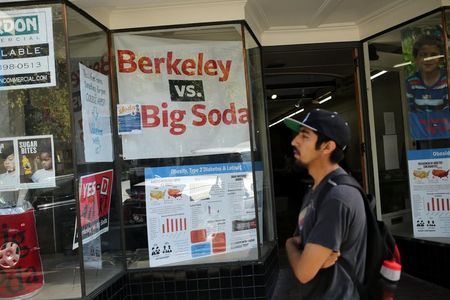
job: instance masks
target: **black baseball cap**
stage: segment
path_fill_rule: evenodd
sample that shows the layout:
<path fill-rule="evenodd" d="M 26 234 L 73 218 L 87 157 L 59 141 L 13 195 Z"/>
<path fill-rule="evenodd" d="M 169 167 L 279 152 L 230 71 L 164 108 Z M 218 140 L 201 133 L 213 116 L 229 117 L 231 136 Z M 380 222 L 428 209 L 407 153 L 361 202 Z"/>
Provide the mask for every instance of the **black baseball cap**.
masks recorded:
<path fill-rule="evenodd" d="M 292 118 L 286 118 L 284 121 L 285 125 L 294 131 L 299 132 L 301 127 L 305 127 L 322 134 L 326 136 L 332 140 L 336 142 L 337 146 L 343 150 L 345 150 L 350 142 L 351 131 L 348 124 L 337 112 L 333 112 L 322 109 L 314 109 L 307 114 L 303 121 L 298 121 Z"/>

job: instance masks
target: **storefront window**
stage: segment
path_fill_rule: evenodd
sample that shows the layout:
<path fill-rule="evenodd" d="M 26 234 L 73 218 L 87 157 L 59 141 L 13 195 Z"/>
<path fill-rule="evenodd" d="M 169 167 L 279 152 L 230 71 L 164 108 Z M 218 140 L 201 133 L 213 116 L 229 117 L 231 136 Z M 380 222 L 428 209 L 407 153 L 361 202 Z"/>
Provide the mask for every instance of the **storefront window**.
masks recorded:
<path fill-rule="evenodd" d="M 35 295 L 41 299 L 56 299 L 77 298 L 81 296 L 79 252 L 72 250 L 76 216 L 72 140 L 68 79 L 67 58 L 66 54 L 63 10 L 61 5 L 45 5 L 47 6 L 19 7 L 11 9 L 1 8 L 2 27 L 9 20 L 15 20 L 16 31 L 6 31 L 2 29 L 2 52 L 8 51 L 7 55 L 2 57 L 0 93 L 1 102 L 0 117 L 2 123 L 0 127 L 2 159 L 0 170 L 2 181 L 0 185 L 0 220 L 2 231 L 0 238 L 0 298 L 19 298 L 25 295 Z M 7 175 L 13 178 L 4 181 Z M 27 24 L 26 30 L 20 25 Z"/>
<path fill-rule="evenodd" d="M 378 174 L 382 216 L 396 234 L 426 239 L 438 240 L 446 243 L 450 243 L 450 232 L 446 215 L 450 214 L 450 183 L 447 175 L 450 168 L 450 134 L 448 88 L 448 51 L 445 47 L 447 32 L 442 23 L 442 13 L 437 13 L 372 39 L 367 44 L 367 54 L 370 60 L 371 94 L 373 109 Z"/>
<path fill-rule="evenodd" d="M 227 25 L 113 34 L 118 94 L 117 114 L 122 170 L 122 194 L 127 261 L 129 268 L 141 268 L 249 260 L 256 260 L 259 256 L 258 240 L 273 240 L 273 232 L 264 238 L 262 222 L 263 207 L 256 202 L 258 190 L 262 196 L 260 201 L 270 193 L 267 180 L 262 174 L 267 164 L 267 152 L 260 147 L 261 137 L 255 135 L 256 130 L 264 136 L 265 129 L 260 127 L 258 118 L 265 118 L 258 109 L 253 120 L 251 106 L 257 101 L 248 98 L 250 84 L 247 72 L 241 25 Z M 254 55 L 251 68 L 260 68 L 257 51 L 249 50 Z"/>
<path fill-rule="evenodd" d="M 0 109 L 0 227 L 0 299 L 74 299 L 84 297 L 124 271 L 119 212 L 120 202 L 114 190 L 114 151 L 112 139 L 110 88 L 107 33 L 84 16 L 63 4 L 53 5 L 32 5 L 24 7 L 2 8 L 0 12 L 0 35 L 2 59 L 0 65 L 0 98 L 3 104 Z"/>
<path fill-rule="evenodd" d="M 75 156 L 77 172 L 77 181 L 82 241 L 83 245 L 83 265 L 84 269 L 83 278 L 87 295 L 124 270 L 121 242 L 120 215 L 120 199 L 116 196 L 115 171 L 113 162 L 114 156 L 110 87 L 110 72 L 107 33 L 101 28 L 73 9 L 67 8 L 70 75 L 70 89 L 73 113 Z M 93 201 L 93 183 L 97 186 L 97 199 Z M 78 235 L 74 240 L 72 248 L 78 248 Z"/>

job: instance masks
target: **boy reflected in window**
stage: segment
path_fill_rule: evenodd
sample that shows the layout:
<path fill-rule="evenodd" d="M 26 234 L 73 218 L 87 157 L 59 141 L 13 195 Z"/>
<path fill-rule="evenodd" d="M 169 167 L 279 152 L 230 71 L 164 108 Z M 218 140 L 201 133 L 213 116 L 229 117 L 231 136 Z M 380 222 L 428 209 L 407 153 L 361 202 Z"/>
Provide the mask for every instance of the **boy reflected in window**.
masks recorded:
<path fill-rule="evenodd" d="M 422 35 L 415 41 L 412 52 L 417 69 L 415 73 L 407 79 L 407 96 L 410 115 L 410 128 L 412 137 L 417 140 L 441 138 L 446 138 L 450 136 L 449 131 L 449 116 L 448 93 L 447 76 L 445 68 L 440 67 L 444 57 L 444 47 L 442 41 L 433 35 Z"/>

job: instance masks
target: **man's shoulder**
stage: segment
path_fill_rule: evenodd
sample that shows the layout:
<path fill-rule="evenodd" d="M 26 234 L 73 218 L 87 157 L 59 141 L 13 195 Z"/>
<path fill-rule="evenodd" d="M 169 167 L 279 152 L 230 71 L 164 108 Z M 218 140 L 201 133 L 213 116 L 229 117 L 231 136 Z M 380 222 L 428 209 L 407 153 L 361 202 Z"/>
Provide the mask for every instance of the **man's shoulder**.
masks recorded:
<path fill-rule="evenodd" d="M 330 185 L 329 190 L 327 193 L 326 198 L 331 198 L 341 203 L 347 207 L 362 207 L 363 209 L 363 196 L 358 188 L 354 186 L 343 183 L 341 185 L 335 176 L 334 179 L 330 177 L 328 184 Z M 351 176 L 345 173 L 340 176 Z"/>

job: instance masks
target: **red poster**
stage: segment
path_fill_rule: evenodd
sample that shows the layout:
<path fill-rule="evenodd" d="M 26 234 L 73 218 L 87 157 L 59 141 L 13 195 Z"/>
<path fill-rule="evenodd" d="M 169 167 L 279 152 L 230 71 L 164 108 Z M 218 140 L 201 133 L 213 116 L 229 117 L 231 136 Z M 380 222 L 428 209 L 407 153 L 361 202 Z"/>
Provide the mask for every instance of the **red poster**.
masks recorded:
<path fill-rule="evenodd" d="M 24 213 L 8 215 L 0 215 L 0 299 L 16 299 L 31 295 L 38 292 L 42 288 L 44 281 L 35 224 L 34 211 L 30 210 Z"/>
<path fill-rule="evenodd" d="M 81 229 L 82 233 L 83 243 L 89 242 L 109 230 L 109 216 L 113 177 L 113 169 L 80 177 L 80 188 L 79 192 L 80 204 Z"/>

